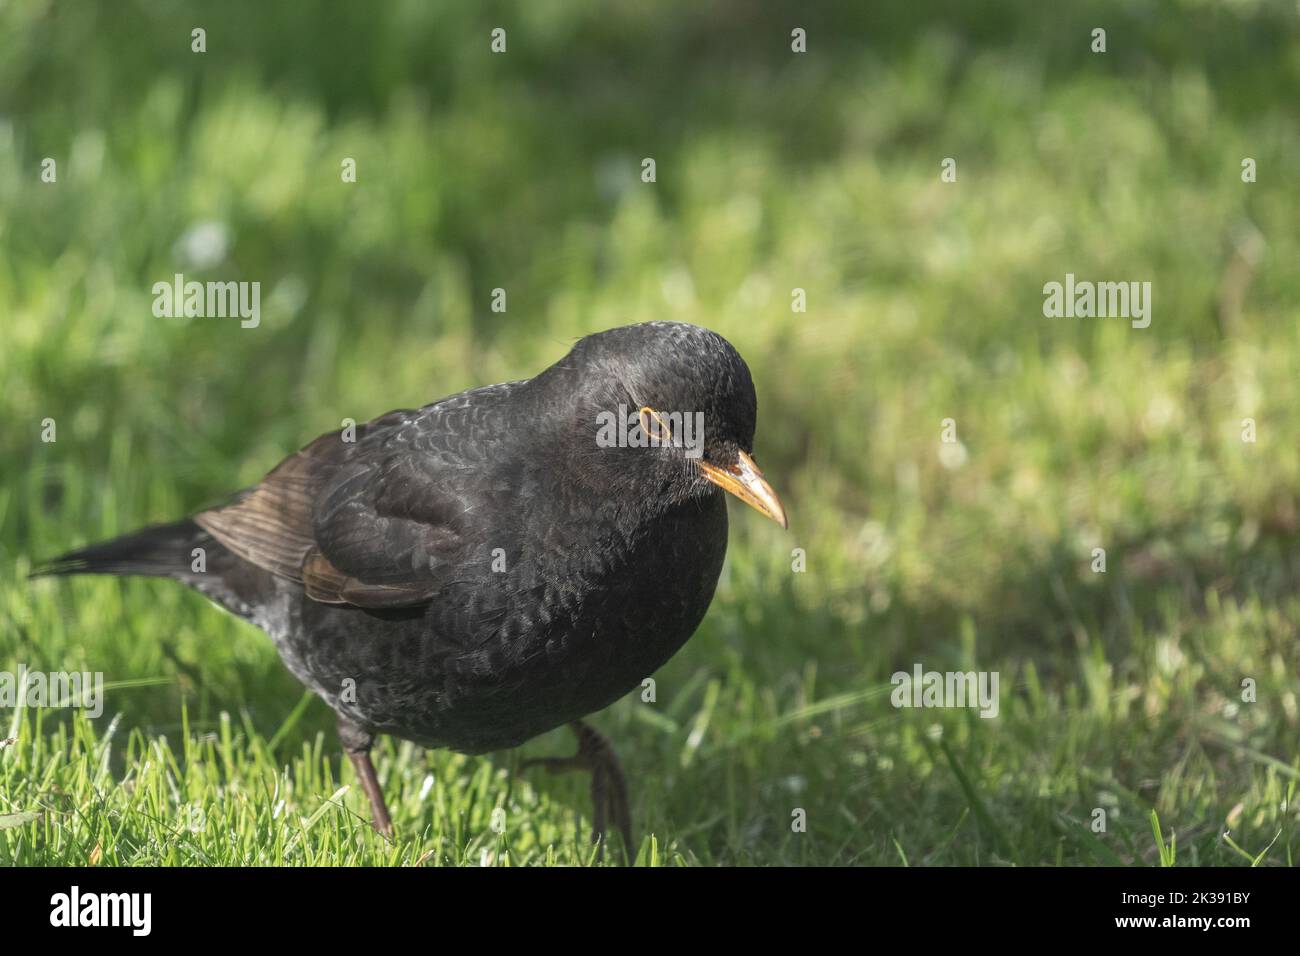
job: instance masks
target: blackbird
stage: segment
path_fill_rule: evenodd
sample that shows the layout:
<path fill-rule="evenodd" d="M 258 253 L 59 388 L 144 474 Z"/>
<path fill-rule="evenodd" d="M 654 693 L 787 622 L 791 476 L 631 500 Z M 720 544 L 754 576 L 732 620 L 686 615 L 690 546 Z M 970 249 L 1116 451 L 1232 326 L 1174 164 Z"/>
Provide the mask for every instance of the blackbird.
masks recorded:
<path fill-rule="evenodd" d="M 691 637 L 711 603 L 727 545 L 726 491 L 786 527 L 785 509 L 751 458 L 757 401 L 749 368 L 732 345 L 711 330 L 683 323 L 652 321 L 582 337 L 565 357 L 533 378 L 468 390 L 419 409 L 394 411 L 359 426 L 322 435 L 222 506 L 59 557 L 34 573 L 159 576 L 180 581 L 268 633 L 289 670 L 337 713 L 339 734 L 371 804 L 374 828 L 388 835 L 392 825 L 368 751 L 378 733 L 472 754 L 513 747 L 567 723 L 579 737 L 576 756 L 536 761 L 553 772 L 582 768 L 592 773 L 593 836 L 603 849 L 606 824 L 611 821 L 632 853 L 626 781 L 608 739 L 581 720 L 638 687 Z"/>

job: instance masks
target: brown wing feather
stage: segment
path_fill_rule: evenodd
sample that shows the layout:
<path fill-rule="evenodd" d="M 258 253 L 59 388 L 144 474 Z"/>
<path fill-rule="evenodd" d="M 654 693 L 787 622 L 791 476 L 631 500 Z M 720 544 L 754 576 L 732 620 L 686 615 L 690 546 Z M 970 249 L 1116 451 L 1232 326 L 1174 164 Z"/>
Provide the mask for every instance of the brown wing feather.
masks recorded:
<path fill-rule="evenodd" d="M 321 552 L 313 550 L 306 560 L 302 569 L 303 585 L 308 596 L 321 603 L 346 604 L 369 608 L 396 608 L 409 606 L 427 600 L 437 591 L 437 583 L 432 581 L 422 585 L 414 583 L 390 584 L 366 583 L 337 569 Z"/>
<path fill-rule="evenodd" d="M 193 519 L 236 555 L 272 573 L 298 583 L 303 583 L 303 565 L 316 546 L 312 517 L 314 504 L 332 469 L 326 467 L 337 463 L 341 442 L 336 432 L 322 436 L 277 466 L 263 481 L 234 503 L 199 513 Z"/>
<path fill-rule="evenodd" d="M 428 478 L 410 465 L 386 469 L 380 464 L 340 479 L 340 469 L 359 446 L 335 433 L 323 435 L 280 464 L 260 483 L 231 504 L 198 513 L 193 520 L 239 557 L 275 575 L 302 585 L 308 596 L 319 602 L 377 608 L 405 607 L 428 600 L 439 588 L 433 574 L 395 573 L 391 563 L 403 561 L 381 551 L 388 544 L 418 545 L 422 553 L 454 545 L 457 535 L 443 523 L 451 519 L 439 513 L 433 487 L 418 483 Z M 332 495 L 349 504 L 358 493 L 372 493 L 394 509 L 391 516 L 368 501 L 362 511 L 330 510 L 324 534 L 318 524 L 317 508 Z M 398 411 L 358 427 L 358 439 L 373 434 L 377 428 L 403 423 L 409 413 Z M 371 562 L 372 580 L 364 580 L 334 564 L 341 553 L 364 566 Z M 433 509 L 431 515 L 418 514 L 417 503 Z M 402 494 L 414 494 L 419 502 L 406 501 Z M 389 489 L 389 476 L 398 484 Z M 421 495 L 427 490 L 430 503 Z"/>

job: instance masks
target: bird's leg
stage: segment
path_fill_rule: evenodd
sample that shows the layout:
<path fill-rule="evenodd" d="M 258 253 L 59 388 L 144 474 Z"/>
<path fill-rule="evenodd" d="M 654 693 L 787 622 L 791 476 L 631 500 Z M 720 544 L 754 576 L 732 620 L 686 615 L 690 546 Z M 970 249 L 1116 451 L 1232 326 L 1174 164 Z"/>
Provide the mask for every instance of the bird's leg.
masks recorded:
<path fill-rule="evenodd" d="M 362 751 L 349 751 L 349 755 L 371 805 L 372 813 L 372 825 L 377 832 L 386 837 L 392 837 L 393 827 L 368 749 Z"/>
<path fill-rule="evenodd" d="M 370 755 L 374 737 L 341 717 L 338 722 L 339 737 L 350 758 L 370 803 L 372 812 L 372 826 L 383 836 L 390 837 L 394 831 L 380 785 Z"/>
<path fill-rule="evenodd" d="M 578 751 L 573 757 L 533 758 L 522 762 L 521 771 L 538 764 L 552 774 L 581 769 L 592 773 L 593 831 L 591 842 L 603 845 L 607 821 L 610 817 L 622 836 L 626 854 L 632 854 L 631 825 L 625 777 L 611 743 L 607 737 L 582 721 L 575 721 L 570 725 L 578 738 Z"/>

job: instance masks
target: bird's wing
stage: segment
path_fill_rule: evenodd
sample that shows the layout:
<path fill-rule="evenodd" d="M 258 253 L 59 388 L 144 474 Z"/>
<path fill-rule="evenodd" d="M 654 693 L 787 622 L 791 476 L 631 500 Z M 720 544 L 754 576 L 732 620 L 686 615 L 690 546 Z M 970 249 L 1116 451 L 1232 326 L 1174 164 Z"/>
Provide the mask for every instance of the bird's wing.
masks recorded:
<path fill-rule="evenodd" d="M 427 601 L 441 586 L 441 572 L 455 561 L 465 541 L 463 516 L 473 507 L 460 485 L 448 487 L 423 453 L 399 449 L 377 457 L 372 456 L 352 462 L 340 469 L 316 506 L 313 524 L 315 546 L 308 551 L 302 566 L 302 581 L 308 596 L 324 603 L 343 603 L 372 608 L 402 607 Z"/>
<path fill-rule="evenodd" d="M 491 414 L 495 388 L 476 391 L 484 396 L 475 408 L 474 393 L 416 411 L 393 412 L 358 427 L 354 441 L 345 441 L 343 431 L 325 434 L 282 463 L 261 482 L 231 504 L 195 515 L 195 521 L 236 555 L 280 577 L 301 584 L 309 597 L 320 602 L 372 608 L 399 608 L 427 602 L 442 585 L 442 571 L 454 565 L 467 542 L 465 515 L 474 510 L 487 480 L 485 467 L 499 436 L 500 416 Z"/>

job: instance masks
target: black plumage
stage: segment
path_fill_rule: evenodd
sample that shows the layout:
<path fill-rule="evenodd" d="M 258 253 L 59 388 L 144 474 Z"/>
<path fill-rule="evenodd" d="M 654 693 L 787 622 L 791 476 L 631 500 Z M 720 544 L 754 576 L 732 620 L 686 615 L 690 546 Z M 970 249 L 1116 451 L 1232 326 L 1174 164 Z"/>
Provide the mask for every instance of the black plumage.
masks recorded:
<path fill-rule="evenodd" d="M 710 604 L 728 543 L 724 488 L 785 524 L 780 504 L 750 460 L 757 403 L 748 367 L 730 344 L 712 331 L 679 323 L 658 322 L 610 330 L 581 339 L 563 359 L 530 380 L 472 389 L 417 410 L 391 412 L 356 428 L 319 437 L 226 505 L 59 558 L 37 573 L 142 574 L 177 578 L 270 634 L 288 668 L 337 712 L 342 740 L 356 763 L 382 830 L 390 825 L 367 752 L 380 733 L 473 754 L 511 747 L 567 722 L 576 725 L 579 756 L 551 762 L 554 770 L 578 765 L 592 770 L 597 837 L 609 816 L 629 839 L 625 787 L 609 742 L 579 721 L 639 686 L 690 638 Z M 666 444 L 618 447 L 599 440 L 599 423 L 622 410 Z M 699 457 L 671 432 L 672 412 L 701 413 L 704 426 Z M 194 549 L 201 549 L 207 566 L 194 571 Z"/>

